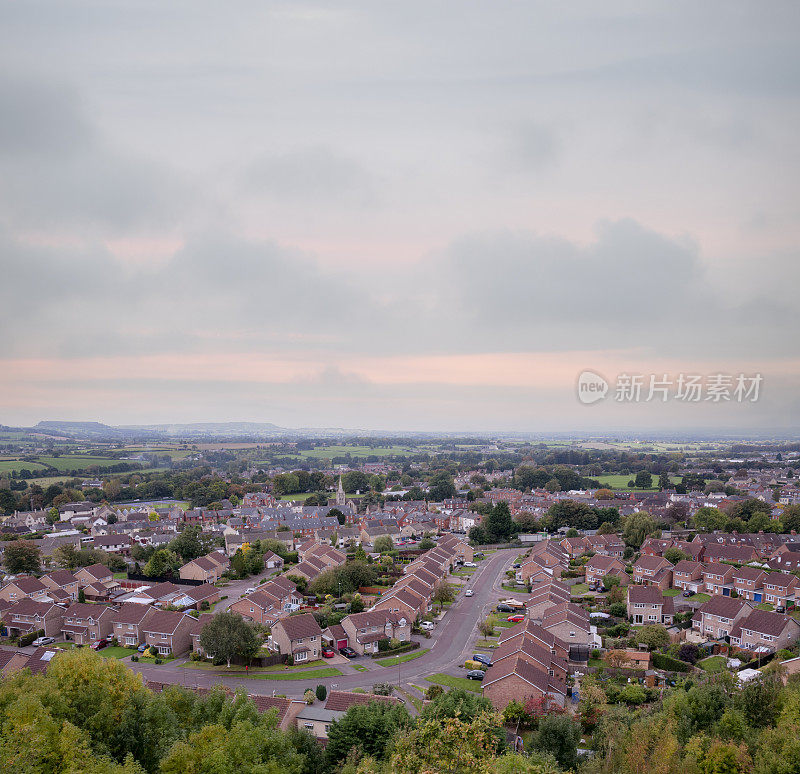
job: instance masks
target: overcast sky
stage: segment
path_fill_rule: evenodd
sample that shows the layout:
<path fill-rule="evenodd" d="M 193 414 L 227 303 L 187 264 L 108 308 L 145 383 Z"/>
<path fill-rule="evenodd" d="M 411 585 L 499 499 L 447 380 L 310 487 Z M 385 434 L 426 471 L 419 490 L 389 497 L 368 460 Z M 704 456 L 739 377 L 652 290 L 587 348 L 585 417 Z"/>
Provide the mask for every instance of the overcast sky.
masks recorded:
<path fill-rule="evenodd" d="M 0 424 L 29 424 L 44 419 L 96 420 L 111 423 L 249 420 L 285 425 L 438 430 L 550 430 L 718 426 L 746 430 L 800 426 L 800 217 L 800 59 L 798 2 L 404 2 L 89 2 L 0 2 Z M 613 384 L 624 374 L 764 374 L 758 402 L 615 402 Z M 603 375 L 613 387 L 607 399 L 589 407 L 576 400 L 576 377 L 586 368 Z"/>

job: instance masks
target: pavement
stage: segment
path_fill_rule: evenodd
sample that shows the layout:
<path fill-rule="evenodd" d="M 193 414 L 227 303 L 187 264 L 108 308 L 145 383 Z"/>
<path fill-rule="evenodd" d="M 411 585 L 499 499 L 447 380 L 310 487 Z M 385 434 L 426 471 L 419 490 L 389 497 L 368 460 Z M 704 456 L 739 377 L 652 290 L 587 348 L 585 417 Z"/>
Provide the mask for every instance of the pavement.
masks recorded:
<path fill-rule="evenodd" d="M 408 689 L 410 683 L 425 685 L 424 678 L 439 671 L 462 677 L 460 666 L 472 654 L 478 625 L 492 610 L 499 599 L 507 597 L 509 593 L 499 588 L 505 572 L 516 559 L 519 548 L 498 550 L 479 563 L 478 569 L 468 578 L 456 600 L 444 613 L 429 639 L 420 636 L 420 647 L 430 651 L 414 660 L 401 663 L 396 667 L 383 667 L 369 657 L 360 657 L 352 662 L 335 664 L 344 674 L 335 677 L 288 680 L 273 680 L 252 676 L 244 679 L 240 674 L 228 675 L 180 666 L 187 659 L 181 659 L 158 666 L 133 663 L 125 659 L 129 666 L 149 680 L 192 687 L 212 687 L 220 684 L 232 690 L 242 688 L 248 693 L 258 695 L 283 695 L 300 698 L 306 689 L 322 683 L 332 690 L 352 690 L 356 688 L 369 688 L 376 682 L 390 682 Z M 258 579 L 251 578 L 246 581 L 230 584 L 225 590 L 229 597 L 227 604 L 234 602 L 233 594 L 255 585 Z M 331 666 L 330 660 L 324 660 L 315 669 Z M 475 594 L 466 598 L 463 591 L 470 587 Z M 366 667 L 367 671 L 357 671 L 354 666 Z M 227 609 L 218 605 L 215 610 Z M 302 671 L 292 673 L 300 675 Z"/>

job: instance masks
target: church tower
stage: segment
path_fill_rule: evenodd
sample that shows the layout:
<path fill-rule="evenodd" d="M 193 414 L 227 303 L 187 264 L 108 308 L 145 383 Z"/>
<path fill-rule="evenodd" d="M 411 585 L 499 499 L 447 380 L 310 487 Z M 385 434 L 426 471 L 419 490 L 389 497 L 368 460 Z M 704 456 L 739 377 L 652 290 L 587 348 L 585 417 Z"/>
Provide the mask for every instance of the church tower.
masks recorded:
<path fill-rule="evenodd" d="M 336 496 L 336 506 L 341 507 L 346 505 L 346 498 L 342 483 L 342 478 L 340 474 L 338 489 Z"/>

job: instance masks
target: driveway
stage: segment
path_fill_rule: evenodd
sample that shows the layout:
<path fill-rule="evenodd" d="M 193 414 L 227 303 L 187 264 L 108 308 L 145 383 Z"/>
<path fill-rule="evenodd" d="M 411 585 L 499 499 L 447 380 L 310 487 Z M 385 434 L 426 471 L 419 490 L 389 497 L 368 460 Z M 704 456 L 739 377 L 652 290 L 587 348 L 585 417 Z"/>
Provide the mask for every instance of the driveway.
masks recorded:
<path fill-rule="evenodd" d="M 244 679 L 239 676 L 228 676 L 177 666 L 181 661 L 160 666 L 136 664 L 129 665 L 149 680 L 195 687 L 211 687 L 220 684 L 233 690 L 242 688 L 249 693 L 259 695 L 283 694 L 292 697 L 301 697 L 306 689 L 320 683 L 325 684 L 329 689 L 352 690 L 356 688 L 369 688 L 376 682 L 406 683 L 415 682 L 424 686 L 424 678 L 436 672 L 459 674 L 458 667 L 472 652 L 478 624 L 494 607 L 499 599 L 509 595 L 499 587 L 505 571 L 512 564 L 519 552 L 519 548 L 499 550 L 482 561 L 476 571 L 468 580 L 464 588 L 473 588 L 474 596 L 466 597 L 462 592 L 437 625 L 430 639 L 421 638 L 421 649 L 429 648 L 429 653 L 394 667 L 383 667 L 370 658 L 361 657 L 351 662 L 335 665 L 344 674 L 334 677 L 291 680 Z M 242 588 L 253 585 L 252 577 Z M 357 671 L 354 666 L 364 667 L 368 671 Z M 315 668 L 326 667 L 327 662 Z"/>

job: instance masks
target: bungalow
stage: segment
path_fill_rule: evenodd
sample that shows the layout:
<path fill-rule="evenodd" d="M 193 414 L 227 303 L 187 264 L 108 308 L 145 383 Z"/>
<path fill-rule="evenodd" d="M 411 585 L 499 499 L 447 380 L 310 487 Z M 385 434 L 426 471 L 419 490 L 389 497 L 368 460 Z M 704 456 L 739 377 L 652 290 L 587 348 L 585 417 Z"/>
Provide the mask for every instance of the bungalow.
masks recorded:
<path fill-rule="evenodd" d="M 79 645 L 85 645 L 107 637 L 111 634 L 113 629 L 112 618 L 112 608 L 102 605 L 74 602 L 63 614 L 63 620 L 61 628 L 61 634 L 65 640 L 74 642 Z"/>
<path fill-rule="evenodd" d="M 382 696 L 374 694 L 337 691 L 331 691 L 324 706 L 316 704 L 305 706 L 295 715 L 295 721 L 298 729 L 309 733 L 322 743 L 326 742 L 331 725 L 342 718 L 350 707 L 357 705 L 376 703 L 391 705 L 401 705 L 402 701 L 396 697 Z"/>
<path fill-rule="evenodd" d="M 656 623 L 667 625 L 672 625 L 674 614 L 673 597 L 663 596 L 661 589 L 655 586 L 639 586 L 633 585 L 628 588 L 627 613 L 634 623 L 638 625 Z"/>
<path fill-rule="evenodd" d="M 800 636 L 800 624 L 794 619 L 787 615 L 755 609 L 745 617 L 741 618 L 731 631 L 730 637 L 731 643 L 745 650 L 756 652 L 775 652 L 783 648 L 787 648 L 795 644 Z"/>
<path fill-rule="evenodd" d="M 560 707 L 565 706 L 566 686 L 548 672 L 538 668 L 521 656 L 515 658 L 504 659 L 502 663 L 494 664 L 486 671 L 482 684 L 483 697 L 488 698 L 495 710 L 502 711 L 512 699 L 525 703 L 530 700 L 540 701 L 544 704 L 551 703 Z"/>
<path fill-rule="evenodd" d="M 703 604 L 695 614 L 692 620 L 692 627 L 707 639 L 723 639 L 730 636 L 731 632 L 738 621 L 752 612 L 753 608 L 744 600 L 721 596 L 715 596 L 707 602 Z"/>
<path fill-rule="evenodd" d="M 189 651 L 191 645 L 190 630 L 195 619 L 185 613 L 159 610 L 154 608 L 149 608 L 148 612 L 140 625 L 140 629 L 144 636 L 144 643 L 162 655 L 171 655 L 179 656 Z"/>
<path fill-rule="evenodd" d="M 348 615 L 341 621 L 341 625 L 345 632 L 351 647 L 359 654 L 377 653 L 379 649 L 378 644 L 380 640 L 395 638 L 402 641 L 411 641 L 411 622 L 402 616 L 398 617 L 381 610 L 373 610 L 365 612 Z"/>
<path fill-rule="evenodd" d="M 657 586 L 662 589 L 667 589 L 671 586 L 673 565 L 667 560 L 661 557 L 642 555 L 633 566 L 633 577 L 635 583 Z"/>
<path fill-rule="evenodd" d="M 292 656 L 295 662 L 317 660 L 321 654 L 322 631 L 313 615 L 306 613 L 279 620 L 272 627 L 270 637 L 271 646 L 280 653 Z"/>

